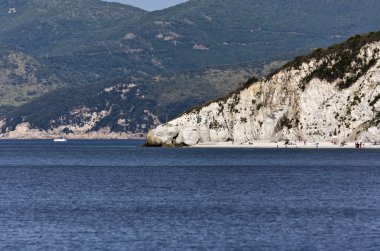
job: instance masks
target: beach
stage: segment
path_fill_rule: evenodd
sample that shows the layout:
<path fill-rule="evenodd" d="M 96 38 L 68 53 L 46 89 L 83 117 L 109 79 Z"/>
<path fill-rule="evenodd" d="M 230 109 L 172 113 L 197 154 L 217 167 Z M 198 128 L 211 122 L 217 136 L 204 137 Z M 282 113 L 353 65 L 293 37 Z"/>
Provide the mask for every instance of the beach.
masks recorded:
<path fill-rule="evenodd" d="M 253 141 L 249 142 L 242 143 L 228 142 L 214 142 L 200 143 L 191 147 L 206 148 L 210 147 L 215 148 L 274 148 L 279 148 L 302 149 L 318 149 L 316 148 L 325 149 L 353 149 L 357 148 L 356 146 L 356 142 L 347 142 L 346 145 L 342 146 L 339 144 L 335 144 L 331 142 L 300 142 L 302 141 L 296 142 L 292 142 L 289 144 L 285 144 L 285 141 L 280 142 L 262 141 Z M 375 145 L 372 143 L 363 143 L 361 149 L 380 149 L 380 145 Z"/>

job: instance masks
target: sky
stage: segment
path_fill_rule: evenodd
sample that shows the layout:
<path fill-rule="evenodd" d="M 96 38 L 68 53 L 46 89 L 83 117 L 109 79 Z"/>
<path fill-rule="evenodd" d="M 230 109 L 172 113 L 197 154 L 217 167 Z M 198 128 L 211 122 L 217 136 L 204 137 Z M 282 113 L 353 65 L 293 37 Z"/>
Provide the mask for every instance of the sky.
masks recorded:
<path fill-rule="evenodd" d="M 150 11 L 163 9 L 180 3 L 186 2 L 188 0 L 106 0 L 104 1 L 113 2 L 117 2 L 127 4 L 144 9 Z"/>

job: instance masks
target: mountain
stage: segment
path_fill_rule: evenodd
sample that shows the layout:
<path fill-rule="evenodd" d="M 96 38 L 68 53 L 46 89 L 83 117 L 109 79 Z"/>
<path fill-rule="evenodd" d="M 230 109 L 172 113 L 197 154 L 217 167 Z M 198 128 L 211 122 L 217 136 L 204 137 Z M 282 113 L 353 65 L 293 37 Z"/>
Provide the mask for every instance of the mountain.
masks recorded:
<path fill-rule="evenodd" d="M 0 3 L 0 44 L 12 46 L 38 58 L 46 58 L 69 84 L 86 84 L 118 77 L 129 77 L 133 75 L 152 75 L 194 70 L 223 67 L 227 65 L 254 66 L 258 68 L 275 60 L 285 60 L 314 48 L 323 47 L 343 40 L 352 35 L 378 29 L 380 21 L 377 14 L 380 9 L 380 3 L 375 0 L 325 0 L 317 1 L 303 0 L 299 1 L 285 0 L 256 1 L 248 0 L 193 0 L 161 11 L 147 12 L 130 6 L 96 0 L 66 0 L 62 1 L 46 0 L 10 0 Z"/>
<path fill-rule="evenodd" d="M 367 142 L 380 140 L 380 32 L 353 37 L 344 43 L 325 49 L 319 49 L 307 56 L 300 57 L 289 63 L 272 75 L 262 81 L 253 81 L 245 87 L 224 98 L 213 101 L 205 105 L 193 108 L 177 118 L 151 131 L 148 135 L 148 145 L 192 145 L 204 142 L 223 142 L 232 141 L 236 143 L 242 143 L 257 140 L 265 140 L 274 141 L 287 140 L 328 141 L 336 139 L 347 141 L 359 140 Z"/>
<path fill-rule="evenodd" d="M 46 128 L 54 127 L 54 121 L 61 117 L 69 117 L 67 113 L 79 106 L 94 110 L 108 106 L 113 108 L 113 115 L 105 115 L 106 124 L 99 127 L 90 125 L 88 131 L 93 131 L 105 127 L 116 133 L 135 134 L 146 133 L 150 127 L 157 124 L 150 121 L 142 131 L 141 111 L 149 110 L 162 122 L 172 118 L 185 109 L 230 92 L 240 86 L 253 75 L 260 77 L 281 65 L 283 61 L 315 48 L 339 42 L 351 35 L 378 29 L 380 22 L 377 14 L 380 10 L 380 2 L 372 0 L 323 0 L 318 2 L 307 0 L 296 1 L 220 0 L 191 0 L 183 4 L 160 11 L 148 12 L 130 6 L 96 0 L 9 0 L 0 2 L 0 44 L 13 51 L 19 52 L 39 63 L 35 64 L 38 75 L 51 80 L 48 88 L 37 88 L 36 95 L 8 96 L 3 101 L 4 132 L 15 130 L 18 121 L 28 123 L 32 129 L 46 131 Z M 112 91 L 107 98 L 99 94 L 103 89 L 113 87 L 132 84 L 137 85 L 147 103 L 142 102 L 138 105 L 145 108 L 135 114 L 127 113 L 133 99 L 120 99 L 120 94 Z M 86 125 L 86 120 L 75 119 L 64 122 L 71 126 L 75 123 Z M 42 114 L 36 113 L 34 108 L 45 109 L 47 103 L 50 111 Z M 119 118 L 130 122 L 119 126 Z M 6 93 L 17 93 L 17 86 Z M 44 96 L 39 96 L 51 90 L 57 90 Z M 22 78 L 29 79 L 26 71 Z M 63 101 L 55 105 L 54 99 Z M 4 71 L 13 70 L 3 66 Z M 29 80 L 29 85 L 34 85 L 33 81 Z M 8 84 L 0 81 L 0 86 Z M 78 104 L 77 100 L 86 102 Z"/>

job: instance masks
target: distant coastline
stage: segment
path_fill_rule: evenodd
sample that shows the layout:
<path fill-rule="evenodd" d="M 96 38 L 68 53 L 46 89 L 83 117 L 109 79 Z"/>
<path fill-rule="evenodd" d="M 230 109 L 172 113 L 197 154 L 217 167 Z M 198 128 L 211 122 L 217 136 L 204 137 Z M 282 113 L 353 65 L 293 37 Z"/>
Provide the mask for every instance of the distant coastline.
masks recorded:
<path fill-rule="evenodd" d="M 82 134 L 74 135 L 76 134 L 60 135 L 22 135 L 14 136 L 4 135 L 0 136 L 0 141 L 5 140 L 52 140 L 58 138 L 62 138 L 60 137 L 70 140 L 141 140 L 145 139 L 145 137 L 138 134 L 115 133 L 103 134 L 98 133 L 94 132 L 95 133 Z"/>
<path fill-rule="evenodd" d="M 144 139 L 146 135 L 144 133 L 122 132 L 112 132 L 110 128 L 102 128 L 102 130 L 96 131 L 90 131 L 90 127 L 82 128 L 78 129 L 72 128 L 72 132 L 68 133 L 62 133 L 64 126 L 55 130 L 41 130 L 32 128 L 28 123 L 22 123 L 17 126 L 15 130 L 1 134 L 0 135 L 0 140 L 5 139 L 42 139 L 40 140 L 47 139 L 63 138 L 70 139 L 94 139 L 92 140 L 101 139 Z"/>

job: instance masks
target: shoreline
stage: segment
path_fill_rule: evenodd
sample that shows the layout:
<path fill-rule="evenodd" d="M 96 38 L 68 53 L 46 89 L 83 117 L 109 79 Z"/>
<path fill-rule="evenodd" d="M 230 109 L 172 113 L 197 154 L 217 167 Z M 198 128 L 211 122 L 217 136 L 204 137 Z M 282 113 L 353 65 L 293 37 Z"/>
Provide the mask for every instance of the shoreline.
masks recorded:
<path fill-rule="evenodd" d="M 106 138 L 65 138 L 63 139 L 70 140 L 79 140 L 77 141 L 84 140 L 89 141 L 112 140 L 116 140 L 114 141 L 121 140 L 119 141 L 124 140 L 122 141 L 129 140 L 138 140 L 143 141 L 146 139 L 142 138 L 108 138 L 104 137 Z M 34 141 L 32 140 L 41 141 L 52 141 L 56 139 L 57 139 L 61 138 L 59 137 L 55 138 L 0 138 L 0 142 L 3 141 Z"/>
<path fill-rule="evenodd" d="M 240 143 L 226 142 L 218 142 L 214 143 L 214 142 L 201 143 L 190 147 L 197 148 L 245 148 L 268 149 L 357 149 L 355 142 L 347 142 L 345 146 L 341 146 L 340 144 L 334 144 L 330 142 L 314 142 L 306 143 L 302 142 L 285 145 L 285 142 L 281 142 L 259 141 L 248 142 L 239 144 Z M 380 145 L 375 145 L 372 143 L 364 143 L 362 149 L 380 149 Z"/>
<path fill-rule="evenodd" d="M 29 136 L 31 135 L 26 136 L 22 135 L 23 136 L 15 136 L 11 137 L 7 135 L 5 136 L 0 136 L 0 141 L 7 140 L 53 140 L 59 138 L 64 138 L 68 140 L 143 140 L 147 138 L 134 134 L 127 135 L 117 134 L 85 134 L 77 135 L 69 134 L 67 135 L 37 135 Z"/>

